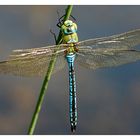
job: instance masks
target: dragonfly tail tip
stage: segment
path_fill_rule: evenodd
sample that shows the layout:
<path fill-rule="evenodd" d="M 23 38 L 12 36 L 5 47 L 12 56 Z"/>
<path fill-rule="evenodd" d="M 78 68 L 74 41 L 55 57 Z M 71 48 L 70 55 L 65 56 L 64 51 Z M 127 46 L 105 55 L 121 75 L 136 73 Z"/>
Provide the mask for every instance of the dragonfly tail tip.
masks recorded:
<path fill-rule="evenodd" d="M 71 126 L 71 131 L 73 134 L 76 130 L 76 126 L 74 125 L 75 126 Z"/>

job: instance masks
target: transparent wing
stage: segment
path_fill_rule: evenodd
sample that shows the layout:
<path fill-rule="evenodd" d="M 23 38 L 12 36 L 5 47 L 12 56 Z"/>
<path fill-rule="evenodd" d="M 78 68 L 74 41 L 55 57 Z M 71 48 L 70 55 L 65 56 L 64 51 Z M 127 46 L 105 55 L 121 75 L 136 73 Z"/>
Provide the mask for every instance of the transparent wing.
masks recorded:
<path fill-rule="evenodd" d="M 121 34 L 102 38 L 92 39 L 80 42 L 79 43 L 79 50 L 77 54 L 78 55 L 77 60 L 82 66 L 93 69 L 105 67 L 111 67 L 120 65 L 133 62 L 140 59 L 140 52 L 133 49 L 131 48 L 140 44 L 140 29 L 138 29 L 133 31 L 132 31 Z M 87 46 L 84 46 L 85 45 Z"/>
<path fill-rule="evenodd" d="M 88 68 L 95 69 L 99 68 L 108 67 L 118 66 L 120 65 L 129 63 L 134 62 L 138 60 L 140 60 L 140 52 L 135 50 L 121 50 L 119 51 L 111 52 L 105 53 L 107 52 L 100 54 L 102 53 L 95 53 L 94 55 L 90 53 L 88 53 L 88 58 L 86 53 L 85 57 L 84 55 L 83 55 L 79 57 L 78 55 L 77 59 L 78 61 L 80 65 L 81 65 Z"/>
<path fill-rule="evenodd" d="M 91 39 L 79 42 L 78 45 L 81 46 L 89 46 L 93 48 L 93 49 L 100 48 L 108 48 L 117 49 L 121 48 L 122 49 L 127 49 L 135 46 L 139 44 L 140 44 L 140 29 L 136 29 L 136 30 L 131 31 L 120 34 L 114 35 L 107 37 L 98 38 L 94 39 Z"/>
<path fill-rule="evenodd" d="M 59 49 L 58 51 L 57 45 L 45 47 L 28 49 L 17 50 L 13 50 L 12 54 L 9 57 L 6 61 L 4 61 L 0 62 L 0 73 L 9 74 L 7 73 L 11 74 L 23 76 L 43 76 L 46 74 L 49 64 L 49 63 L 51 59 L 53 54 L 57 54 L 58 57 L 57 58 L 56 66 L 53 72 L 55 72 L 63 68 L 65 64 L 64 55 L 65 48 L 66 44 L 61 44 Z"/>

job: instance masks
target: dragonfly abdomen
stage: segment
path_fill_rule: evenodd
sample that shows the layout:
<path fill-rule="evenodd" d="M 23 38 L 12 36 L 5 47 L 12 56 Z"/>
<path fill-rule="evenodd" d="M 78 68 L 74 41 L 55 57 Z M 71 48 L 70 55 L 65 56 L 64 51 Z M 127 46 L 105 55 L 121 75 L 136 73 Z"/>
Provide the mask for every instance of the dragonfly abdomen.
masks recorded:
<path fill-rule="evenodd" d="M 67 63 L 68 61 L 69 71 L 69 112 L 70 118 L 71 130 L 73 133 L 76 129 L 77 121 L 77 110 L 76 95 L 76 82 L 75 77 L 74 64 L 75 54 L 68 54 L 67 56 L 66 54 Z"/>

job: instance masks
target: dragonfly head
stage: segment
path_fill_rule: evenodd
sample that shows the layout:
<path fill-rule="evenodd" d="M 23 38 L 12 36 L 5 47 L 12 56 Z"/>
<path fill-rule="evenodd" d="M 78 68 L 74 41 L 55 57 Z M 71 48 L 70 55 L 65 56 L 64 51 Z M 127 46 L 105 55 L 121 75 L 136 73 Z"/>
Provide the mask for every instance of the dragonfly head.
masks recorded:
<path fill-rule="evenodd" d="M 74 33 L 77 32 L 77 26 L 74 22 L 70 20 L 66 20 L 62 26 L 61 25 L 61 30 L 64 35 L 69 35 Z"/>

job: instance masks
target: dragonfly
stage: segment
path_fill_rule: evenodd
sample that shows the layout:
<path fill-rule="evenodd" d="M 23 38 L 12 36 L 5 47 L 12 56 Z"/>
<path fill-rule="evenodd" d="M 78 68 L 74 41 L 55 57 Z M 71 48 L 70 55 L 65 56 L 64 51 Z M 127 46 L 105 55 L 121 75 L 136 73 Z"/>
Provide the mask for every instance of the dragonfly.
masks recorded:
<path fill-rule="evenodd" d="M 137 29 L 123 33 L 106 37 L 91 39 L 86 40 L 79 42 L 77 32 L 77 24 L 71 20 L 67 20 L 61 23 L 60 27 L 62 35 L 62 44 L 43 47 L 37 48 L 25 49 L 13 50 L 12 52 L 6 60 L 0 62 L 0 74 L 11 74 L 21 76 L 28 76 L 26 77 L 35 76 L 45 76 L 47 70 L 49 66 L 49 63 L 53 55 L 57 55 L 57 60 L 54 67 L 53 74 L 65 67 L 66 62 L 68 64 L 69 78 L 69 116 L 71 128 L 71 132 L 75 132 L 77 124 L 78 115 L 77 114 L 77 105 L 76 83 L 74 65 L 75 61 L 82 66 L 94 70 L 99 68 L 112 67 L 121 65 L 134 62 L 140 59 L 140 51 L 136 48 L 140 43 L 140 29 Z"/>

